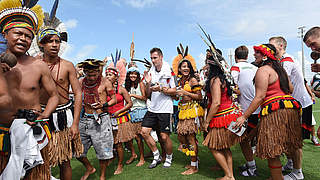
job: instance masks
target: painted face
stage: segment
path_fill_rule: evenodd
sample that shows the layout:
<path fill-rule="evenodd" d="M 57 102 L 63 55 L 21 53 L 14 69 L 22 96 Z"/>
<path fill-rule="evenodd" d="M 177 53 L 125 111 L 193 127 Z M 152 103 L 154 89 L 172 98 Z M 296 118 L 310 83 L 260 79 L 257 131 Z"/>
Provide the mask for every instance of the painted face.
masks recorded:
<path fill-rule="evenodd" d="M 41 48 L 42 46 L 43 48 L 44 53 L 50 56 L 50 57 L 54 57 L 58 56 L 58 55 L 60 48 L 60 44 L 61 42 L 58 36 L 57 35 L 53 35 L 45 44 L 40 44 Z"/>
<path fill-rule="evenodd" d="M 106 73 L 107 80 L 108 78 L 113 84 L 117 79 L 117 78 L 115 74 L 111 72 L 110 72 Z"/>
<path fill-rule="evenodd" d="M 100 74 L 100 72 L 97 68 L 97 70 L 84 70 L 84 72 L 88 81 L 90 84 L 94 84 L 97 80 Z"/>
<path fill-rule="evenodd" d="M 137 72 L 131 72 L 129 75 L 130 80 L 133 82 L 135 82 L 137 79 Z"/>
<path fill-rule="evenodd" d="M 179 69 L 180 73 L 184 76 L 188 76 L 190 72 L 190 68 L 188 67 L 188 63 L 187 62 L 183 62 L 180 67 Z"/>
<path fill-rule="evenodd" d="M 260 64 L 261 63 L 264 56 L 258 51 L 255 50 L 254 54 L 255 60 L 256 63 Z"/>
<path fill-rule="evenodd" d="M 25 54 L 29 49 L 32 42 L 33 36 L 32 32 L 24 28 L 12 28 L 14 29 L 10 29 L 4 36 L 6 38 L 7 42 L 8 50 L 17 56 L 21 56 Z"/>
<path fill-rule="evenodd" d="M 150 57 L 152 62 L 158 72 L 159 71 L 161 70 L 162 61 L 163 57 L 162 56 L 157 53 L 159 52 L 154 52 L 150 55 L 152 56 Z"/>
<path fill-rule="evenodd" d="M 320 36 L 317 37 L 316 35 L 312 36 L 311 36 L 307 39 L 305 43 L 307 47 L 311 48 L 311 50 L 316 52 L 320 53 Z"/>

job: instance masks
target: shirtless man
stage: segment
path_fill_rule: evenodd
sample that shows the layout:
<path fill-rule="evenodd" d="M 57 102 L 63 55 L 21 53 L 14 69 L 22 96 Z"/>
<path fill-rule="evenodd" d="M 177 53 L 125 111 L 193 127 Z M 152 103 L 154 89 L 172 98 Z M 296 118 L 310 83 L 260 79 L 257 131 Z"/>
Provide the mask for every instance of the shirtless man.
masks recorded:
<path fill-rule="evenodd" d="M 76 71 L 72 63 L 59 57 L 58 54 L 60 49 L 61 37 L 59 32 L 53 29 L 44 29 L 39 33 L 38 38 L 40 49 L 44 54 L 41 60 L 47 63 L 53 79 L 57 87 L 59 98 L 59 104 L 55 112 L 51 114 L 49 124 L 52 134 L 53 139 L 52 144 L 52 151 L 50 159 L 50 165 L 53 166 L 59 165 L 60 171 L 60 178 L 63 180 L 67 179 L 72 180 L 72 169 L 70 165 L 70 161 L 72 158 L 72 153 L 73 151 L 75 156 L 80 156 L 83 150 L 79 134 L 79 123 L 82 99 L 80 85 L 76 75 Z M 47 93 L 43 90 L 41 91 L 40 101 L 44 108 L 46 105 L 49 97 Z M 69 97 L 69 88 L 71 84 L 74 95 L 74 112 L 72 117 L 72 108 L 73 104 Z M 58 153 L 63 152 L 65 153 Z"/>
<path fill-rule="evenodd" d="M 91 145 L 95 148 L 96 155 L 99 160 L 101 174 L 100 175 L 100 180 L 105 180 L 105 173 L 107 165 L 113 157 L 113 143 L 112 127 L 110 117 L 107 112 L 108 108 L 106 107 L 116 104 L 116 97 L 113 88 L 112 83 L 106 78 L 102 77 L 101 67 L 105 64 L 102 61 L 93 59 L 88 59 L 81 63 L 79 67 L 84 68 L 85 77 L 80 80 L 81 87 L 83 95 L 83 103 L 84 113 L 80 120 L 79 128 L 80 132 L 81 140 L 84 146 L 84 152 L 78 160 L 86 167 L 86 171 L 80 180 L 86 180 L 90 174 L 93 174 L 96 170 L 91 164 L 86 156 L 89 149 Z M 107 96 L 111 97 L 111 100 L 107 102 Z"/>
<path fill-rule="evenodd" d="M 10 107 L 12 104 L 12 99 L 10 95 L 9 94 L 7 82 L 5 78 L 4 77 L 3 73 L 4 73 L 2 68 L 0 68 L 0 114 L 5 113 L 9 106 Z M 1 124 L 4 123 L 1 118 L 0 121 Z"/>
<path fill-rule="evenodd" d="M 13 106 L 7 114 L 1 116 L 1 120 L 6 121 L 9 128 L 14 119 L 14 115 L 16 115 L 18 109 L 26 109 L 35 111 L 38 115 L 37 120 L 41 120 L 49 117 L 56 107 L 59 101 L 55 85 L 51 77 L 50 72 L 46 64 L 42 61 L 38 61 L 33 57 L 26 55 L 27 50 L 29 49 L 37 27 L 27 26 L 26 27 L 23 21 L 19 26 L 5 26 L 4 29 L 1 29 L 7 42 L 8 47 L 7 52 L 14 54 L 17 58 L 17 65 L 9 71 L 5 73 L 5 77 L 8 83 L 9 92 L 12 98 Z M 32 169 L 27 173 L 27 177 L 31 179 L 35 177 L 34 171 L 37 172 L 36 177 L 42 179 L 50 179 L 50 172 L 46 158 L 45 160 L 47 147 L 44 147 L 41 151 L 45 164 L 39 165 Z M 40 100 L 40 86 L 48 92 L 48 101 L 46 109 L 41 113 Z M 30 125 L 34 125 L 37 123 L 26 121 Z M 19 118 L 24 118 L 26 117 L 16 116 Z"/>

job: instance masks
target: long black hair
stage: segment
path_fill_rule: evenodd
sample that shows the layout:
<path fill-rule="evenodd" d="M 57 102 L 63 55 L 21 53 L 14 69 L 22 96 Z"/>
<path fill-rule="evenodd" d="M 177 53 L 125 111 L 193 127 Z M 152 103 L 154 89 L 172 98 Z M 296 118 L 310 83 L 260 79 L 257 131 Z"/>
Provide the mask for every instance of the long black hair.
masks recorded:
<path fill-rule="evenodd" d="M 128 72 L 126 75 L 125 84 L 125 88 L 129 93 L 133 84 L 134 88 L 137 88 L 139 83 L 140 83 L 141 80 L 140 73 L 135 71 L 131 71 L 132 72 Z M 134 81 L 131 81 L 130 76 L 131 73 L 134 73 L 135 72 L 137 75 L 136 81 L 132 82 Z"/>
<path fill-rule="evenodd" d="M 209 63 L 209 74 L 206 82 L 205 89 L 206 92 L 210 92 L 211 90 L 211 79 L 214 78 L 214 79 L 218 77 L 219 78 L 222 85 L 223 86 L 225 85 L 227 89 L 227 93 L 229 97 L 230 96 L 232 95 L 231 85 L 227 80 L 226 82 L 226 77 L 219 65 L 214 63 Z M 212 59 L 212 57 L 208 58 L 211 59 Z"/>
<path fill-rule="evenodd" d="M 178 68 L 178 77 L 179 75 L 182 76 L 182 74 L 179 70 L 184 62 L 186 62 L 189 69 L 190 69 L 189 74 L 189 76 L 187 80 L 185 81 L 189 81 L 191 78 L 195 77 L 195 72 L 190 61 L 186 59 L 184 59 L 179 63 Z M 181 86 L 184 86 L 185 80 L 183 83 L 182 80 L 184 78 L 180 78 L 179 83 Z"/>
<path fill-rule="evenodd" d="M 267 57 L 267 60 L 264 60 L 262 64 L 262 66 L 266 65 L 270 65 L 276 72 L 278 75 L 279 80 L 280 82 L 280 86 L 281 90 L 287 94 L 290 93 L 289 82 L 288 76 L 285 70 L 282 66 L 279 60 L 274 60 Z M 271 44 L 263 44 L 273 50 L 275 53 L 276 55 L 276 48 Z"/>

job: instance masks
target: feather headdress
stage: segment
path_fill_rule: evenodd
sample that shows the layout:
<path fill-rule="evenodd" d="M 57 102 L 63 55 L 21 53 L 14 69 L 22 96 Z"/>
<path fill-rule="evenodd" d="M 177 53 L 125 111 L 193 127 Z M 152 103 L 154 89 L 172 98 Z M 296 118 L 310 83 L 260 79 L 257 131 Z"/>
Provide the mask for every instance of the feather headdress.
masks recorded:
<path fill-rule="evenodd" d="M 133 35 L 132 42 L 130 46 L 130 52 L 131 64 L 133 64 L 135 62 L 139 62 L 143 63 L 146 68 L 149 69 L 153 66 L 152 65 L 151 62 L 144 58 L 144 60 L 136 59 L 134 58 L 135 52 L 134 47 L 135 49 L 134 40 L 134 33 Z"/>
<path fill-rule="evenodd" d="M 231 74 L 229 66 L 227 62 L 219 52 L 217 52 L 216 48 L 212 40 L 211 39 L 210 35 L 206 33 L 202 27 L 198 24 L 199 27 L 203 33 L 205 35 L 206 39 L 200 35 L 200 36 L 204 42 L 208 45 L 210 53 L 212 54 L 213 60 L 208 60 L 206 61 L 210 64 L 218 65 L 221 69 L 226 77 L 226 81 L 231 85 L 230 89 L 232 90 L 232 98 L 233 104 L 238 108 L 236 109 L 241 110 L 240 104 L 237 101 L 238 96 L 237 95 L 236 91 L 238 90 L 238 86 L 234 83 L 234 80 Z"/>
<path fill-rule="evenodd" d="M 37 33 L 37 38 L 33 40 L 33 42 L 28 52 L 31 56 L 35 56 L 39 54 L 41 54 L 42 51 L 38 44 L 42 41 L 42 39 L 48 35 L 56 35 L 60 38 L 61 42 L 60 45 L 59 56 L 63 54 L 64 51 L 67 47 L 67 39 L 68 41 L 67 30 L 65 24 L 59 20 L 56 16 L 57 8 L 58 8 L 59 0 L 55 0 L 52 8 L 50 12 L 50 13 L 45 12 L 44 15 L 44 22 L 42 28 L 41 26 L 38 35 Z"/>
<path fill-rule="evenodd" d="M 40 5 L 36 5 L 38 1 L 39 0 L 1 0 L 0 3 L 0 28 L 1 32 L 3 32 L 10 29 L 18 27 L 23 28 L 25 28 L 29 30 L 35 35 L 36 35 L 43 23 L 44 14 Z"/>
<path fill-rule="evenodd" d="M 115 56 L 111 53 L 112 62 L 109 64 L 107 70 L 106 68 L 106 73 L 111 72 L 118 76 L 118 84 L 121 85 L 125 82 L 126 73 L 127 73 L 126 67 L 126 63 L 125 59 L 121 58 L 121 50 L 116 49 L 116 53 Z"/>
<path fill-rule="evenodd" d="M 187 45 L 185 49 L 184 49 L 181 43 L 180 43 L 178 47 L 177 48 L 178 55 L 173 59 L 172 65 L 173 71 L 176 74 L 174 75 L 178 75 L 178 71 L 179 65 L 182 61 L 182 60 L 186 60 L 190 61 L 191 64 L 194 70 L 196 70 L 196 63 L 193 57 L 189 54 L 188 53 L 188 47 Z"/>

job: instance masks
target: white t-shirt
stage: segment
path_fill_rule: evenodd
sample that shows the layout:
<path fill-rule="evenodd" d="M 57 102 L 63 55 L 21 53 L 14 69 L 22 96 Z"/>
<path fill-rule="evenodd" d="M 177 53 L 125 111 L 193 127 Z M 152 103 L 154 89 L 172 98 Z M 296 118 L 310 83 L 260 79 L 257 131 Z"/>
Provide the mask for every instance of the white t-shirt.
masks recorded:
<path fill-rule="evenodd" d="M 152 92 L 151 95 L 151 100 L 149 105 L 148 106 L 148 111 L 155 113 L 173 113 L 173 101 L 171 97 L 161 92 Z M 162 67 L 160 72 L 156 71 L 154 66 L 152 66 L 149 72 L 151 75 L 151 79 L 152 77 L 151 83 L 156 84 L 154 83 L 159 83 L 161 87 L 162 86 L 165 87 L 174 88 L 176 87 L 175 83 L 174 78 L 171 73 L 171 69 L 169 64 L 167 62 L 163 61 Z"/>
<path fill-rule="evenodd" d="M 255 66 L 247 62 L 238 62 L 231 67 L 231 74 L 234 79 L 235 82 L 238 86 L 241 94 L 239 97 L 239 103 L 241 106 L 244 112 L 245 112 L 254 98 L 255 94 L 255 87 L 253 83 L 253 79 L 254 79 L 256 72 L 258 68 Z M 258 114 L 260 111 L 260 107 L 253 113 L 254 114 Z"/>
<path fill-rule="evenodd" d="M 287 54 L 284 54 L 283 59 L 282 57 L 281 62 L 288 75 L 289 79 L 293 85 L 294 89 L 292 95 L 293 97 L 301 103 L 302 107 L 303 108 L 307 107 L 313 104 L 313 102 L 306 88 L 304 83 L 304 79 L 302 71 L 300 64 Z"/>

